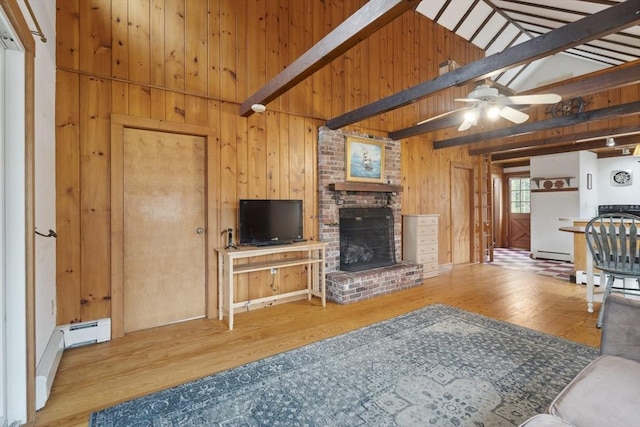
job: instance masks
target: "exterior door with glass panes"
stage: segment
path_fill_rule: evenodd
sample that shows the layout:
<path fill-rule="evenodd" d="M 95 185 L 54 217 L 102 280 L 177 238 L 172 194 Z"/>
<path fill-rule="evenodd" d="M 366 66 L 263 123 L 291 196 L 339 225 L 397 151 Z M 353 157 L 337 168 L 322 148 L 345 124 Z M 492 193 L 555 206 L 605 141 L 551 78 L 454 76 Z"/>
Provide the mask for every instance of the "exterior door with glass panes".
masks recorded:
<path fill-rule="evenodd" d="M 530 250 L 530 205 L 530 180 L 528 176 L 510 176 L 508 182 L 507 225 L 507 247 L 512 248 Z"/>

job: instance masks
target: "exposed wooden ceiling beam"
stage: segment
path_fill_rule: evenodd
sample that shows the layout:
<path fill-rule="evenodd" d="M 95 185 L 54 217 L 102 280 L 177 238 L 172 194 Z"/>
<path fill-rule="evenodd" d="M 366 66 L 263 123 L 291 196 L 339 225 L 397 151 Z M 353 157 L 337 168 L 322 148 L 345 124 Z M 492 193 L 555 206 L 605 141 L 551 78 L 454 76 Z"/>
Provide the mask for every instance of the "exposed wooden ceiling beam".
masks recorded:
<path fill-rule="evenodd" d="M 451 71 L 432 80 L 424 82 L 329 120 L 325 124 L 331 129 L 336 129 L 409 104 L 448 88 L 493 75 L 518 65 L 542 58 L 629 27 L 637 21 L 639 12 L 636 0 L 628 0 L 624 2 L 549 32 L 541 36 L 522 43 L 498 53 Z"/>
<path fill-rule="evenodd" d="M 572 79 L 569 83 L 559 85 L 552 84 L 521 93 L 528 94 L 550 92 L 556 93 L 566 100 L 632 84 L 640 83 L 640 60 L 636 60 L 613 68 L 610 68 Z M 389 133 L 390 138 L 396 140 L 419 135 L 450 127 L 457 126 L 462 122 L 461 118 L 461 114 L 452 114 L 452 115 L 417 125 L 395 131 Z"/>
<path fill-rule="evenodd" d="M 388 137 L 393 140 L 397 140 L 419 135 L 454 126 L 459 126 L 462 122 L 462 112 L 457 112 L 447 116 L 420 124 L 411 127 L 390 132 Z"/>
<path fill-rule="evenodd" d="M 486 17 L 483 21 L 477 28 L 474 33 L 470 36 L 468 41 L 473 44 L 475 40 L 478 35 L 487 24 L 493 17 L 497 12 L 497 11 L 493 5 L 489 5 L 492 6 L 492 11 Z"/>
<path fill-rule="evenodd" d="M 557 12 L 576 15 L 585 16 L 589 13 L 580 11 L 557 7 L 526 2 L 518 2 L 510 1 L 510 3 L 514 3 L 521 6 L 531 6 L 541 8 L 550 11 L 553 16 L 553 12 Z M 522 9 L 516 9 L 504 7 L 503 9 L 507 13 L 521 13 Z M 541 19 L 545 19 L 548 17 L 545 15 L 535 14 L 531 14 L 531 15 Z"/>
<path fill-rule="evenodd" d="M 595 130 L 584 132 L 559 135 L 548 137 L 533 141 L 529 140 L 525 141 L 507 142 L 496 145 L 485 145 L 472 148 L 469 148 L 469 154 L 473 156 L 491 153 L 496 156 L 498 152 L 503 152 L 507 151 L 515 153 L 521 153 L 517 157 L 523 157 L 524 149 L 540 149 L 535 147 L 540 147 L 548 145 L 567 143 L 567 142 L 576 143 L 581 140 L 587 140 L 595 138 L 599 138 L 603 139 L 610 136 L 639 132 L 638 125 L 630 125 L 621 127 Z"/>
<path fill-rule="evenodd" d="M 553 27 L 534 22 L 529 22 L 519 18 L 519 22 L 530 32 L 536 36 L 557 28 L 558 27 Z M 612 45 L 634 49 L 636 49 L 638 45 L 629 43 L 622 42 L 618 40 L 607 39 L 605 40 L 596 40 L 596 42 L 605 43 Z M 593 47 L 603 47 L 590 43 L 586 45 L 593 45 Z M 619 52 L 622 54 L 628 54 L 625 52 Z M 627 35 L 619 34 L 625 36 Z"/>
<path fill-rule="evenodd" d="M 559 95 L 565 100 L 616 88 L 633 84 L 640 83 L 640 60 L 636 60 L 628 63 L 598 71 L 573 79 L 565 84 L 558 85 L 552 84 L 524 92 L 525 94 L 536 93 L 543 93 L 551 90 Z"/>
<path fill-rule="evenodd" d="M 557 117 L 551 119 L 518 125 L 467 135 L 446 140 L 434 141 L 433 145 L 435 149 L 439 149 L 485 141 L 508 136 L 513 136 L 545 130 L 568 126 L 572 126 L 593 121 L 625 116 L 640 113 L 640 101 L 637 101 L 615 106 L 598 109 L 577 114 L 573 116 Z"/>
<path fill-rule="evenodd" d="M 468 6 L 467 10 L 464 14 L 460 19 L 457 24 L 452 30 L 456 34 L 464 22 L 469 16 L 480 0 L 474 0 L 472 4 Z"/>
<path fill-rule="evenodd" d="M 525 150 L 516 150 L 492 154 L 491 161 L 501 161 L 526 157 L 532 157 L 542 155 L 587 150 L 599 149 L 603 148 L 606 137 L 600 139 L 581 142 L 575 142 L 567 144 L 551 146 L 539 146 L 536 148 L 532 148 Z M 632 145 L 640 143 L 640 135 L 629 135 L 631 136 L 616 137 L 616 146 L 612 149 L 620 149 L 624 146 Z"/>
<path fill-rule="evenodd" d="M 526 167 L 530 166 L 530 159 L 528 158 L 523 158 L 523 159 L 515 161 L 511 161 L 506 165 L 501 165 L 504 167 L 514 167 L 512 168 L 519 167 Z M 500 162 L 496 162 L 497 165 L 500 165 Z"/>
<path fill-rule="evenodd" d="M 339 25 L 311 48 L 303 54 L 259 90 L 244 101 L 240 106 L 240 116 L 249 117 L 254 111 L 250 108 L 254 104 L 266 104 L 279 96 L 378 30 L 408 10 L 416 8 L 421 0 L 371 0 Z"/>
<path fill-rule="evenodd" d="M 529 17 L 546 21 L 556 23 L 561 25 L 565 25 L 570 22 L 573 22 L 565 19 L 559 19 L 555 17 L 551 16 L 544 16 L 534 13 L 527 12 L 521 9 L 517 9 L 501 8 L 506 14 L 510 14 Z M 622 32 L 619 34 L 627 37 L 638 38 L 639 36 L 629 32 Z M 581 12 L 574 12 L 569 13 L 578 14 L 583 16 L 587 14 Z M 518 17 L 518 22 L 523 22 L 522 18 Z M 543 7 L 540 5 L 536 5 L 533 7 Z M 617 4 L 614 1 L 613 5 Z"/>

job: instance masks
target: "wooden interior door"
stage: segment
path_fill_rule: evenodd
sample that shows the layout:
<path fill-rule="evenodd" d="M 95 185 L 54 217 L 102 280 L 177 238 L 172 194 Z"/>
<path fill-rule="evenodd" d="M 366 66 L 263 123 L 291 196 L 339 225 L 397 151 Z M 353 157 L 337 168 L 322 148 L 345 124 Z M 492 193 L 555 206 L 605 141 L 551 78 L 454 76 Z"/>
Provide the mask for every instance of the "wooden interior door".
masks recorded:
<path fill-rule="evenodd" d="M 503 209 L 503 196 L 502 177 L 499 175 L 492 175 L 492 182 L 493 188 L 492 195 L 493 233 L 493 248 L 503 246 L 504 238 Z"/>
<path fill-rule="evenodd" d="M 205 178 L 205 143 L 202 137 L 126 128 L 124 135 L 123 160 L 124 254 L 124 331 L 129 332 L 194 318 L 203 317 L 205 313 Z"/>
<path fill-rule="evenodd" d="M 473 187 L 472 182 L 473 176 L 471 167 L 463 166 L 453 165 L 451 175 L 451 193 L 452 249 L 452 264 L 459 264 L 472 262 L 473 244 L 473 239 L 472 235 L 473 227 L 473 210 L 472 206 L 473 196 Z"/>
<path fill-rule="evenodd" d="M 509 213 L 509 224 L 508 247 L 516 249 L 530 250 L 530 214 L 520 213 Z"/>
<path fill-rule="evenodd" d="M 529 178 L 520 176 L 512 176 L 508 178 L 507 202 L 506 206 L 508 226 L 507 243 L 507 247 L 518 249 L 530 250 L 531 244 L 530 203 L 530 197 Z"/>

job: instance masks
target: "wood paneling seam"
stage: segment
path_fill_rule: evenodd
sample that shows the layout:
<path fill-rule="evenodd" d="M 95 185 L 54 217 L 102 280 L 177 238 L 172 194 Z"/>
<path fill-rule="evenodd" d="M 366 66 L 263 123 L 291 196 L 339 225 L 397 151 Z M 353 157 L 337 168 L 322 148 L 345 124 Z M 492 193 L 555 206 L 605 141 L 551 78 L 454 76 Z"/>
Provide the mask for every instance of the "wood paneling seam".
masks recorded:
<path fill-rule="evenodd" d="M 212 101 L 216 101 L 240 106 L 240 102 L 227 99 L 213 97 L 208 95 L 204 95 L 177 89 L 172 89 L 156 85 L 152 85 L 147 83 L 143 83 L 121 78 L 114 77 L 110 76 L 62 67 L 56 67 L 57 71 L 62 71 L 85 76 L 108 80 L 115 82 L 134 85 L 146 88 L 153 89 L 201 98 Z M 317 120 L 326 121 L 326 117 L 309 116 L 298 113 L 275 109 L 269 106 L 268 111 Z M 384 130 L 369 128 L 376 131 L 385 132 Z"/>

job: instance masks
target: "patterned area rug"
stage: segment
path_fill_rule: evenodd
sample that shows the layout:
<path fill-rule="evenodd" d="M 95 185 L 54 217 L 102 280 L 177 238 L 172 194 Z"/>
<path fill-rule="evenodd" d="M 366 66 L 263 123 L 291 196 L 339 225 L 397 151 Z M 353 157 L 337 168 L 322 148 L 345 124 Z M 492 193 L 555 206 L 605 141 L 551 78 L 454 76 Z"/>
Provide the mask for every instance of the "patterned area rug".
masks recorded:
<path fill-rule="evenodd" d="M 545 411 L 552 400 L 584 366 L 597 357 L 596 349 L 443 305 L 433 305 L 422 309 L 348 333 L 121 404 L 92 414 L 90 418 L 90 426 L 447 426 L 516 426 L 532 415 Z"/>
<path fill-rule="evenodd" d="M 533 273 L 556 277 L 562 280 L 569 281 L 570 275 L 574 274 L 574 267 L 573 263 L 569 262 L 553 260 L 535 259 L 531 258 L 529 251 L 523 250 L 500 248 L 494 248 L 494 261 L 487 264 L 510 269 L 533 272 Z"/>

